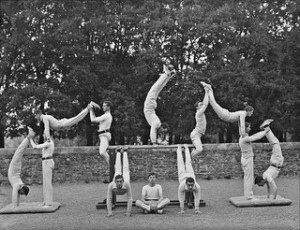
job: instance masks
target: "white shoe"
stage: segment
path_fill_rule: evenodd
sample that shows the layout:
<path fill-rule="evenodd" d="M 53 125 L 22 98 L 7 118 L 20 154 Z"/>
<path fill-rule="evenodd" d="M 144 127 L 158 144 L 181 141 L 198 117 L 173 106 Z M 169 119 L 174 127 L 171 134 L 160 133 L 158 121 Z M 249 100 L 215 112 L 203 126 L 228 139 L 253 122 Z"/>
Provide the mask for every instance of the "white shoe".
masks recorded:
<path fill-rule="evenodd" d="M 273 119 L 267 119 L 260 125 L 260 129 L 262 130 L 266 128 L 266 127 L 270 125 L 270 123 L 274 121 Z"/>

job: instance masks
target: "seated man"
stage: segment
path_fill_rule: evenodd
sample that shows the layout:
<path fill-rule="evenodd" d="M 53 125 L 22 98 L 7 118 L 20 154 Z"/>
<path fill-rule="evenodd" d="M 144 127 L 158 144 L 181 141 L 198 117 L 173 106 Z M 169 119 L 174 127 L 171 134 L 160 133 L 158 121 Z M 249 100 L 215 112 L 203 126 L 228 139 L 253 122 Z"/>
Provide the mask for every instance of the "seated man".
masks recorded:
<path fill-rule="evenodd" d="M 157 184 L 156 183 L 156 174 L 151 172 L 148 176 L 148 178 L 149 184 L 142 187 L 142 196 L 141 200 L 137 200 L 135 204 L 136 206 L 141 208 L 143 209 L 145 213 L 154 213 L 163 214 L 163 208 L 167 206 L 170 202 L 171 201 L 167 198 L 163 198 L 163 194 L 161 185 Z"/>
<path fill-rule="evenodd" d="M 185 160 L 186 158 L 185 164 L 183 159 L 181 145 L 178 145 L 177 152 L 177 162 L 179 183 L 178 192 L 178 199 L 180 203 L 180 210 L 181 208 L 180 214 L 184 214 L 185 213 L 184 208 L 184 202 L 186 193 L 190 195 L 194 195 L 194 200 L 195 214 L 197 214 L 201 213 L 199 210 L 199 204 L 201 196 L 200 192 L 200 188 L 199 184 L 195 181 L 195 176 L 194 171 L 192 166 L 190 152 L 187 145 L 184 145 L 185 149 Z"/>
<path fill-rule="evenodd" d="M 282 167 L 284 160 L 284 156 L 283 158 L 282 153 L 279 141 L 273 133 L 270 128 L 269 125 L 273 120 L 271 119 L 267 119 L 269 120 L 264 121 L 260 128 L 265 130 L 267 131 L 266 135 L 265 135 L 269 142 L 273 145 L 271 158 L 270 159 L 270 165 L 266 171 L 264 172 L 262 176 L 257 176 L 255 179 L 255 183 L 259 186 L 264 186 L 264 184 L 267 184 L 267 190 L 268 192 L 267 197 L 270 198 L 271 191 L 270 184 L 273 190 L 273 199 L 276 199 L 277 193 L 277 187 L 275 182 L 275 178 L 277 178 Z"/>
<path fill-rule="evenodd" d="M 12 192 L 12 204 L 14 208 L 18 207 L 20 203 L 20 195 L 24 195 L 27 196 L 29 192 L 29 187 L 22 182 L 21 178 L 22 158 L 25 151 L 29 144 L 30 140 L 35 134 L 35 133 L 32 128 L 28 127 L 28 134 L 27 136 L 21 143 L 14 154 L 9 166 L 8 171 L 8 178 L 11 185 L 13 189 Z"/>
<path fill-rule="evenodd" d="M 121 153 L 119 149 L 117 149 L 115 168 L 115 172 L 114 181 L 111 182 L 108 186 L 106 203 L 107 205 L 107 210 L 108 212 L 107 217 L 108 217 L 112 216 L 113 196 L 114 195 L 122 195 L 127 194 L 127 207 L 126 216 L 131 216 L 132 202 L 132 195 L 130 183 L 129 166 L 127 154 L 126 149 L 123 150 L 123 174 L 122 172 L 121 157 Z"/>

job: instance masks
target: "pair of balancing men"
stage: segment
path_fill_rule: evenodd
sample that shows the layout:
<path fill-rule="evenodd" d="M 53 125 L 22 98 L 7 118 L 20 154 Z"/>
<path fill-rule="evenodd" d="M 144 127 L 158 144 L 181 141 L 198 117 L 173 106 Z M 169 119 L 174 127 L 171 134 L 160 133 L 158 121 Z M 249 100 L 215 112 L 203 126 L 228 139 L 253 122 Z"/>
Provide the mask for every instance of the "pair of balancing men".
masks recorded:
<path fill-rule="evenodd" d="M 267 184 L 267 197 L 270 198 L 272 187 L 273 193 L 272 199 L 276 199 L 277 193 L 277 188 L 275 180 L 278 176 L 280 171 L 283 166 L 284 158 L 281 149 L 279 141 L 274 134 L 270 127 L 270 123 L 274 121 L 271 119 L 266 119 L 260 126 L 261 132 L 248 136 L 251 129 L 251 124 L 246 122 L 246 137 L 240 137 L 239 142 L 242 154 L 241 158 L 241 162 L 244 173 L 244 196 L 248 199 L 255 199 L 253 192 L 253 184 L 256 184 L 260 186 Z M 254 174 L 253 159 L 254 155 L 252 146 L 252 142 L 253 142 L 262 138 L 265 136 L 272 145 L 272 154 L 270 160 L 270 165 L 266 171 L 261 176 L 257 176 L 254 181 Z"/>
<path fill-rule="evenodd" d="M 278 177 L 279 172 L 282 167 L 284 158 L 283 159 L 281 148 L 278 140 L 270 129 L 269 124 L 274 120 L 270 119 L 265 120 L 260 127 L 263 131 L 257 133 L 253 135 L 249 136 L 249 133 L 251 129 L 251 124 L 244 121 L 247 116 L 252 116 L 254 110 L 253 107 L 246 105 L 244 111 L 230 112 L 218 105 L 214 97 L 211 86 L 203 82 L 201 82 L 205 89 L 205 96 L 203 102 L 197 105 L 196 120 L 197 122 L 196 127 L 191 134 L 191 138 L 196 149 L 192 152 L 192 156 L 202 152 L 201 133 L 204 134 L 206 125 L 206 121 L 204 113 L 203 113 L 207 107 L 208 98 L 211 105 L 214 110 L 222 120 L 229 122 L 233 122 L 237 121 L 239 124 L 239 130 L 240 134 L 239 143 L 242 152 L 241 163 L 244 174 L 244 196 L 248 199 L 253 199 L 254 197 L 253 192 L 254 176 L 253 157 L 254 155 L 252 147 L 252 142 L 259 140 L 265 136 L 273 146 L 272 155 L 270 161 L 270 166 L 262 175 L 255 178 L 255 184 L 262 186 L 267 183 L 268 193 L 268 199 L 270 196 L 270 184 L 273 189 L 273 198 L 276 199 L 277 191 L 277 187 L 274 179 Z"/>
<path fill-rule="evenodd" d="M 99 148 L 99 153 L 104 157 L 105 161 L 109 164 L 109 155 L 107 149 L 109 146 L 109 142 L 111 139 L 110 127 L 113 119 L 111 114 L 111 110 L 112 104 L 110 101 L 104 101 L 102 107 L 104 114 L 98 117 L 95 116 L 94 108 L 100 108 L 100 106 L 94 102 L 90 102 L 87 107 L 83 110 L 76 116 L 68 119 L 64 118 L 59 120 L 50 115 L 44 115 L 41 110 L 37 110 L 34 112 L 36 120 L 43 122 L 44 126 L 44 133 L 47 141 L 51 141 L 50 134 L 50 129 L 55 130 L 63 130 L 68 129 L 75 125 L 85 118 L 89 112 L 91 121 L 92 122 L 99 123 L 99 128 L 97 132 L 99 136 L 100 143 Z"/>
<path fill-rule="evenodd" d="M 43 144 L 36 144 L 33 139 L 35 135 L 35 131 L 32 128 L 28 127 L 28 134 L 18 147 L 14 154 L 9 166 L 8 171 L 8 178 L 10 183 L 12 187 L 12 207 L 17 208 L 20 204 L 20 195 L 28 195 L 29 191 L 29 187 L 22 182 L 21 175 L 22 161 L 23 155 L 30 142 L 33 148 L 38 149 L 42 149 L 42 160 L 43 182 L 43 203 L 44 207 L 52 206 L 53 198 L 52 173 L 54 166 L 54 162 L 52 157 L 54 149 L 54 144 L 52 140 L 48 141 Z"/>
<path fill-rule="evenodd" d="M 206 82 L 201 82 L 205 89 L 205 95 L 203 101 L 195 103 L 196 110 L 197 109 L 195 117 L 196 121 L 196 125 L 190 136 L 192 141 L 195 148 L 192 152 L 192 158 L 203 151 L 201 139 L 202 135 L 204 135 L 206 130 L 206 118 L 204 113 L 209 103 L 220 118 L 225 121 L 230 122 L 239 122 L 239 131 L 241 136 L 245 136 L 245 120 L 246 116 L 251 116 L 254 110 L 253 107 L 246 105 L 243 111 L 230 112 L 226 109 L 223 108 L 216 102 L 212 88 L 210 85 L 205 83 Z M 162 123 L 156 114 L 155 110 L 157 107 L 157 100 L 158 96 L 161 91 L 172 77 L 174 75 L 174 71 L 170 71 L 165 65 L 164 67 L 164 72 L 160 75 L 159 79 L 155 82 L 149 91 L 147 95 L 146 99 L 144 103 L 144 114 L 146 119 L 148 123 L 151 127 L 150 132 L 150 139 L 152 144 L 157 144 L 157 136 L 167 131 L 168 124 Z"/>
<path fill-rule="evenodd" d="M 194 205 L 192 203 L 194 200 L 195 214 L 199 214 L 200 192 L 200 187 L 196 180 L 192 166 L 190 153 L 187 145 L 185 145 L 185 163 L 182 154 L 182 149 L 181 145 L 178 145 L 177 152 L 177 161 L 179 185 L 178 190 L 178 198 L 180 205 L 180 214 L 184 214 L 184 202 L 185 200 L 190 208 Z M 130 184 L 129 166 L 127 152 L 125 147 L 121 152 L 118 148 L 116 155 L 115 172 L 114 179 L 108 186 L 106 203 L 107 205 L 108 217 L 112 216 L 112 211 L 114 203 L 113 199 L 114 195 L 122 195 L 127 194 L 127 207 L 126 216 L 130 216 L 132 207 L 132 190 Z M 142 189 L 142 195 L 141 200 L 137 200 L 135 204 L 136 206 L 141 208 L 145 213 L 154 213 L 163 214 L 163 208 L 167 206 L 171 201 L 167 198 L 163 198 L 163 191 L 161 185 L 156 184 L 156 173 L 150 173 L 148 177 L 148 185 L 145 185 Z M 123 154 L 123 166 L 121 163 L 121 154 Z"/>
<path fill-rule="evenodd" d="M 226 109 L 223 108 L 216 102 L 211 85 L 201 82 L 205 89 L 205 95 L 203 101 L 195 104 L 196 109 L 197 109 L 195 117 L 196 121 L 196 127 L 191 133 L 190 137 L 195 148 L 192 152 L 192 158 L 203 151 L 203 146 L 201 140 L 202 135 L 204 135 L 206 130 L 206 118 L 204 113 L 209 103 L 217 114 L 219 118 L 227 122 L 238 122 L 240 136 L 239 143 L 241 148 L 242 154 L 241 160 L 244 173 L 244 195 L 250 199 L 254 196 L 252 191 L 254 174 L 253 173 L 253 152 L 251 142 L 260 139 L 265 135 L 269 141 L 269 142 L 273 144 L 273 153 L 270 160 L 271 164 L 268 170 L 264 173 L 262 177 L 257 177 L 255 183 L 261 186 L 267 182 L 268 190 L 268 195 L 270 192 L 269 185 L 270 183 L 275 191 L 277 190 L 274 180 L 278 175 L 280 169 L 283 163 L 283 159 L 279 142 L 278 140 L 270 130 L 264 131 L 258 134 L 249 137 L 249 133 L 251 129 L 250 123 L 247 123 L 247 128 L 245 120 L 247 116 L 252 116 L 254 109 L 252 106 L 246 105 L 243 111 L 230 112 Z M 146 98 L 144 106 L 144 114 L 151 128 L 150 133 L 150 138 L 152 143 L 156 145 L 157 135 L 166 131 L 167 124 L 161 122 L 155 112 L 157 105 L 156 99 L 163 88 L 172 77 L 173 73 L 164 65 L 164 72 L 151 88 Z M 263 123 L 261 127 L 269 124 L 273 120 L 268 119 Z M 276 198 L 276 192 L 274 193 L 274 197 Z"/>

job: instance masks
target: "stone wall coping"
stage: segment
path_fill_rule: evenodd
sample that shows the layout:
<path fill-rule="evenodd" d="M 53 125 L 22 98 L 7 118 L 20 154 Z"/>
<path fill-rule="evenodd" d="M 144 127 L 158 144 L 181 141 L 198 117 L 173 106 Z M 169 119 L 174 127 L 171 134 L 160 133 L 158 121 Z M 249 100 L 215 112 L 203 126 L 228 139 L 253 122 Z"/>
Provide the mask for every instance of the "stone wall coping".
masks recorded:
<path fill-rule="evenodd" d="M 88 154 L 98 152 L 99 146 L 76 146 L 72 147 L 56 147 L 54 153 L 57 154 L 79 153 Z M 148 145 L 128 145 L 128 151 L 130 154 L 130 150 L 151 150 L 155 151 L 164 150 L 168 149 L 172 151 L 176 151 L 177 145 L 160 145 L 156 146 Z M 239 146 L 238 143 L 223 143 L 219 144 L 203 144 L 204 151 L 206 150 L 210 151 L 217 150 L 239 150 Z M 283 142 L 279 144 L 281 145 L 282 150 L 287 149 L 300 149 L 300 142 Z M 272 145 L 269 143 L 253 143 L 253 147 L 254 151 L 259 150 L 267 149 L 271 149 Z M 0 155 L 13 155 L 17 148 L 2 148 L 0 151 Z M 37 149 L 28 148 L 24 154 L 41 154 L 41 150 Z M 110 146 L 109 149 L 114 150 L 122 145 L 116 145 L 114 146 Z M 187 145 L 190 147 L 193 147 L 192 143 Z"/>

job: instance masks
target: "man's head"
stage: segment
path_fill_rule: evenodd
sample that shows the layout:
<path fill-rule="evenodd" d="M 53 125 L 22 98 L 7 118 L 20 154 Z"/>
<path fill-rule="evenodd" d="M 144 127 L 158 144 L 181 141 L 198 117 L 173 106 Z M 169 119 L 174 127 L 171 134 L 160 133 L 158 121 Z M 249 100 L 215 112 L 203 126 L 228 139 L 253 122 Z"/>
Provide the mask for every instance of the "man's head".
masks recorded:
<path fill-rule="evenodd" d="M 119 189 L 121 189 L 123 185 L 124 181 L 124 180 L 123 176 L 119 174 L 120 175 L 116 175 L 114 182 L 116 183 L 116 187 Z"/>
<path fill-rule="evenodd" d="M 102 108 L 104 112 L 109 111 L 110 110 L 112 106 L 112 102 L 108 100 L 105 100 L 103 103 Z"/>
<path fill-rule="evenodd" d="M 155 185 L 156 181 L 156 174 L 152 172 L 148 175 L 148 180 L 151 185 Z"/>
<path fill-rule="evenodd" d="M 18 194 L 27 196 L 29 192 L 29 187 L 26 185 L 22 185 L 18 191 Z"/>
<path fill-rule="evenodd" d="M 246 116 L 250 116 L 249 117 L 253 115 L 254 109 L 253 107 L 249 105 L 245 105 L 244 111 L 245 109 L 246 113 Z"/>
<path fill-rule="evenodd" d="M 167 133 L 169 128 L 169 125 L 165 122 L 161 123 L 161 126 L 158 128 L 157 133 L 158 134 L 160 135 L 161 133 L 163 135 Z"/>
<path fill-rule="evenodd" d="M 193 190 L 195 182 L 194 178 L 190 177 L 186 178 L 186 185 L 188 190 Z"/>
<path fill-rule="evenodd" d="M 203 107 L 203 102 L 201 101 L 197 101 L 194 105 L 197 110 L 201 109 L 202 105 Z"/>
<path fill-rule="evenodd" d="M 256 176 L 255 179 L 254 183 L 258 185 L 259 186 L 264 186 L 264 184 L 268 181 L 262 178 L 264 177 L 260 176 Z"/>
<path fill-rule="evenodd" d="M 35 120 L 36 118 L 39 122 L 41 119 L 42 111 L 40 109 L 36 109 L 34 112 Z"/>
<path fill-rule="evenodd" d="M 245 130 L 247 134 L 249 134 L 251 130 L 251 123 L 249 122 L 245 122 Z"/>
<path fill-rule="evenodd" d="M 33 128 L 28 126 L 27 129 L 28 127 L 28 135 L 31 139 L 32 138 L 36 135 L 36 133 Z"/>

